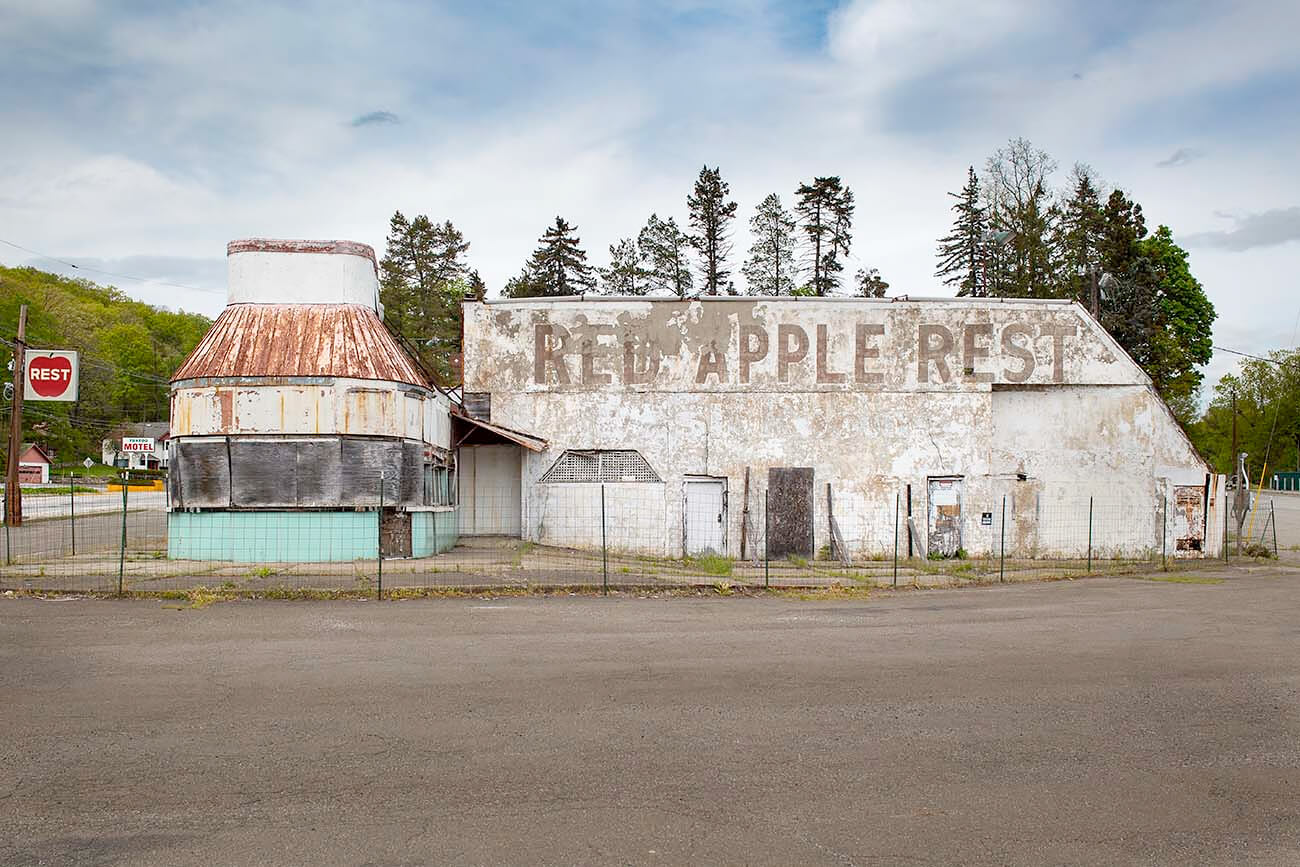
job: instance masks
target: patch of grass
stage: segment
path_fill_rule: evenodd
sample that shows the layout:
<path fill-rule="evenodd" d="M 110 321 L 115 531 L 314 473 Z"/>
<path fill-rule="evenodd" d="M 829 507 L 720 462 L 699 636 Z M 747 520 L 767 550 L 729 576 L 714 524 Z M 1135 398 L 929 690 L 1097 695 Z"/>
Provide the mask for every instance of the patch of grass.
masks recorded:
<path fill-rule="evenodd" d="M 787 557 L 788 562 L 798 568 L 807 568 L 809 561 L 805 558 L 799 555 L 792 554 Z"/>
<path fill-rule="evenodd" d="M 277 571 L 268 566 L 261 566 L 254 569 L 249 570 L 248 575 L 249 577 L 263 579 L 273 576 Z"/>
<path fill-rule="evenodd" d="M 732 595 L 733 587 L 730 582 L 722 581 L 718 581 L 713 583 L 713 588 L 716 593 L 721 596 L 727 596 Z"/>
<path fill-rule="evenodd" d="M 1267 559 L 1271 559 L 1275 556 L 1272 550 L 1263 544 L 1255 543 L 1244 545 L 1241 552 L 1245 556 Z"/>
<path fill-rule="evenodd" d="M 1177 574 L 1163 574 L 1147 576 L 1135 576 L 1142 580 L 1167 583 L 1183 584 L 1216 585 L 1224 583 L 1224 579 L 1211 577 Z"/>
<path fill-rule="evenodd" d="M 706 574 L 722 576 L 731 575 L 733 568 L 733 561 L 729 558 L 714 554 L 707 554 L 692 558 L 687 558 L 686 563 L 689 568 L 696 569 Z"/>

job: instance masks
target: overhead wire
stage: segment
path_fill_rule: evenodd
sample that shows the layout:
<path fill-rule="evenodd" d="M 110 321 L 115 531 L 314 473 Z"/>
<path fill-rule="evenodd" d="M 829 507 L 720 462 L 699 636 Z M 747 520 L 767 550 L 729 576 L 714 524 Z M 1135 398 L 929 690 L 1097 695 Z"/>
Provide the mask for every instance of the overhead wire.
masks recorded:
<path fill-rule="evenodd" d="M 199 287 L 146 277 L 131 275 L 99 269 L 84 265 L 80 265 L 65 259 L 48 255 L 0 237 L 0 243 L 23 251 L 42 259 L 58 263 L 73 269 L 103 275 L 120 279 L 125 279 L 145 283 L 208 293 L 224 293 L 225 289 Z"/>

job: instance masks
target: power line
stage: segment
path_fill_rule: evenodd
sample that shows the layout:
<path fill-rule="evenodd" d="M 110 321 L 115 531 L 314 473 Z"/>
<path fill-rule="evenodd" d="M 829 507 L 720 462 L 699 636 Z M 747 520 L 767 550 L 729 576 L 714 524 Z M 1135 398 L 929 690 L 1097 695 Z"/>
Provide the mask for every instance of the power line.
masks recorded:
<path fill-rule="evenodd" d="M 146 283 L 208 293 L 224 293 L 226 290 L 199 287 L 159 280 L 154 278 L 142 277 L 103 270 L 84 265 L 79 265 L 73 262 L 36 251 L 22 245 L 0 238 L 0 242 L 6 245 L 46 260 L 58 263 L 76 270 L 89 272 L 112 277 Z"/>
<path fill-rule="evenodd" d="M 1263 357 L 1215 345 L 1211 347 L 1216 351 L 1222 352 L 1256 360 L 1280 365 L 1284 363 L 1284 360 L 1280 360 Z"/>

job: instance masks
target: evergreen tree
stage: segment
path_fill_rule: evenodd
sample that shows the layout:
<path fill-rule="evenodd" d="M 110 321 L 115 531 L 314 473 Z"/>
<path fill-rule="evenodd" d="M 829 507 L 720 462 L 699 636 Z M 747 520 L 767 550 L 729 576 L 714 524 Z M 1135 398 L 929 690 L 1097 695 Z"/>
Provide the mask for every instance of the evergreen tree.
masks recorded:
<path fill-rule="evenodd" d="M 778 195 L 773 193 L 763 199 L 749 223 L 753 239 L 748 258 L 742 269 L 750 294 L 765 295 L 790 295 L 795 288 L 796 266 L 794 255 L 796 222 L 793 217 L 783 206 Z"/>
<path fill-rule="evenodd" d="M 520 275 L 507 283 L 505 294 L 509 297 L 566 296 L 592 290 L 595 284 L 591 269 L 586 263 L 586 253 L 581 249 L 576 227 L 569 224 L 561 216 L 557 216 L 554 224 L 546 229 L 536 249 Z"/>
<path fill-rule="evenodd" d="M 383 305 L 387 324 L 414 345 L 418 360 L 441 385 L 454 385 L 453 357 L 461 351 L 461 321 L 468 269 L 463 257 L 470 246 L 451 222 L 433 223 L 425 214 L 408 221 L 399 210 L 391 217 L 384 258 L 380 261 L 380 300 Z"/>
<path fill-rule="evenodd" d="M 978 177 L 972 165 L 968 170 L 968 182 L 960 193 L 948 193 L 958 201 L 951 208 L 956 213 L 951 232 L 939 240 L 938 255 L 939 264 L 935 276 L 941 277 L 946 285 L 958 287 L 958 296 L 982 297 L 989 294 L 985 281 L 984 264 L 988 230 L 985 209 L 982 204 Z"/>
<path fill-rule="evenodd" d="M 1074 184 L 1069 197 L 1065 202 L 1056 229 L 1057 234 L 1056 251 L 1060 261 L 1058 270 L 1061 280 L 1060 296 L 1076 300 L 1091 310 L 1094 280 L 1101 278 L 1102 270 L 1100 251 L 1104 223 L 1101 206 L 1091 170 L 1086 166 L 1077 163 L 1074 170 Z"/>
<path fill-rule="evenodd" d="M 860 269 L 856 272 L 855 279 L 856 295 L 862 297 L 869 297 L 880 298 L 885 297 L 885 293 L 890 284 L 881 277 L 877 268 L 872 267 Z"/>
<path fill-rule="evenodd" d="M 684 298 L 692 290 L 692 278 L 687 258 L 690 239 L 677 225 L 674 219 L 661 220 L 656 214 L 652 214 L 638 237 L 638 247 L 645 266 L 648 291 L 667 291 Z"/>
<path fill-rule="evenodd" d="M 694 233 L 690 240 L 700 256 L 700 270 L 704 292 L 710 295 L 717 295 L 720 287 L 726 282 L 731 273 L 725 262 L 732 248 L 728 226 L 737 214 L 737 202 L 726 202 L 730 187 L 721 177 L 719 168 L 709 169 L 706 164 L 701 170 L 695 184 L 693 193 L 687 197 L 687 201 L 690 225 Z"/>
<path fill-rule="evenodd" d="M 812 293 L 819 296 L 833 293 L 840 283 L 839 273 L 843 267 L 840 261 L 840 255 L 847 255 L 851 241 L 851 224 L 854 211 L 854 197 L 852 191 L 843 185 L 839 177 L 815 177 L 812 184 L 801 184 L 796 192 L 797 202 L 795 209 L 802 221 L 812 272 L 810 286 Z"/>
<path fill-rule="evenodd" d="M 483 301 L 486 296 L 487 288 L 478 271 L 475 269 L 470 272 L 467 282 L 469 293 L 467 297 L 471 297 L 477 301 Z"/>
<path fill-rule="evenodd" d="M 648 286 L 645 279 L 646 273 L 642 267 L 641 258 L 635 242 L 629 237 L 609 246 L 610 264 L 607 268 L 599 269 L 602 290 L 605 294 L 634 296 L 647 294 Z"/>

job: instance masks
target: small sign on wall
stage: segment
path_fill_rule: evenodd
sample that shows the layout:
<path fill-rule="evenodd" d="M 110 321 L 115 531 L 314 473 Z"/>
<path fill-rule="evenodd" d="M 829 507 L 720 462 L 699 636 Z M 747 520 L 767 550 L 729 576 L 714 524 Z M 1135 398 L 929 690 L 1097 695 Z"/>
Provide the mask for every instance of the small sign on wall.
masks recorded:
<path fill-rule="evenodd" d="M 981 526 L 992 526 L 993 520 L 992 512 L 981 512 L 980 521 Z"/>

